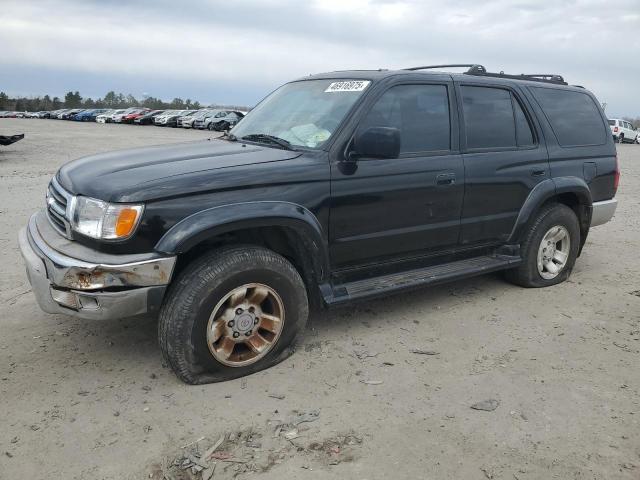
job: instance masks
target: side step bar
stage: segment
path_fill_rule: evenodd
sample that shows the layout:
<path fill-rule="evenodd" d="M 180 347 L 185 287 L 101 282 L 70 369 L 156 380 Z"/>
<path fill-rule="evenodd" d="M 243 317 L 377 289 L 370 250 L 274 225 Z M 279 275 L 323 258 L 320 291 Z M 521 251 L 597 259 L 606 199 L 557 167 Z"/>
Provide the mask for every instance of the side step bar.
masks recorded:
<path fill-rule="evenodd" d="M 518 266 L 522 261 L 521 257 L 504 255 L 487 255 L 419 269 L 337 285 L 333 287 L 332 295 L 324 298 L 328 305 L 335 305 L 372 296 L 388 293 L 407 288 L 438 284 Z"/>

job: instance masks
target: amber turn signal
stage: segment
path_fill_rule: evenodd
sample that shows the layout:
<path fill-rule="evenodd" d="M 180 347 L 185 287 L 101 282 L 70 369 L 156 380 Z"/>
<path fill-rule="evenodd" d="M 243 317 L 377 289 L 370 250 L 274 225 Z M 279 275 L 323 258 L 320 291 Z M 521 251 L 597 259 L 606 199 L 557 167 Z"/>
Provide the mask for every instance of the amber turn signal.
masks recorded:
<path fill-rule="evenodd" d="M 117 218 L 115 232 L 117 237 L 126 237 L 130 235 L 133 231 L 136 225 L 137 219 L 140 211 L 132 208 L 126 208 L 121 210 Z"/>

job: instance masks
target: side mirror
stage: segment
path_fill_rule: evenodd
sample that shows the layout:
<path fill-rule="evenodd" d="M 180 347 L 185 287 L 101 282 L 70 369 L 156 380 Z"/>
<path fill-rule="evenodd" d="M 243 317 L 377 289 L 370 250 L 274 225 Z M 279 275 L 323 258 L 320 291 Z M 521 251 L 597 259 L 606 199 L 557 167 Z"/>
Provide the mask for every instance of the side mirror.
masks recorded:
<path fill-rule="evenodd" d="M 349 155 L 350 159 L 354 159 L 360 157 L 369 157 L 387 159 L 399 158 L 401 139 L 399 129 L 390 127 L 370 127 L 365 130 L 356 132 L 354 139 L 352 150 Z"/>

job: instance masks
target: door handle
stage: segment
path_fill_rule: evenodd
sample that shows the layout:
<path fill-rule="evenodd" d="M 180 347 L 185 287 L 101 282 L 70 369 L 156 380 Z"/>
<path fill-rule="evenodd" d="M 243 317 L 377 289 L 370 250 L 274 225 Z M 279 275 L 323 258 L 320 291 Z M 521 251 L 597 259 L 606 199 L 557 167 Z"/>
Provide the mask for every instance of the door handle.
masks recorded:
<path fill-rule="evenodd" d="M 531 170 L 531 176 L 537 177 L 538 176 L 543 176 L 546 174 L 546 170 L 542 169 L 537 170 L 535 169 L 533 170 Z"/>
<path fill-rule="evenodd" d="M 438 174 L 436 177 L 436 184 L 439 185 L 451 185 L 455 184 L 456 176 L 454 173 L 444 173 L 442 174 Z"/>

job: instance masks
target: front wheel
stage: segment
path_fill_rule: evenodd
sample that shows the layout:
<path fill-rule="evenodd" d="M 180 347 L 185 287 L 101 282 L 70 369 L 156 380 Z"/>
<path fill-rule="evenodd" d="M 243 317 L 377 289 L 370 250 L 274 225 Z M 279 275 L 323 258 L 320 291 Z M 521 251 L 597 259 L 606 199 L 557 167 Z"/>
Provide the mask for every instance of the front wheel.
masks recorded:
<path fill-rule="evenodd" d="M 227 248 L 208 254 L 195 261 L 184 270 L 171 286 L 160 313 L 159 326 L 159 342 L 165 360 L 180 379 L 189 384 L 199 384 L 223 381 L 247 375 L 275 365 L 293 353 L 293 345 L 306 324 L 308 313 L 308 301 L 305 286 L 297 270 L 282 256 L 261 247 L 246 246 Z"/>
<path fill-rule="evenodd" d="M 579 249 L 580 237 L 580 231 L 578 218 L 571 208 L 561 204 L 553 204 L 543 209 L 532 222 L 521 246 L 523 261 L 521 265 L 516 268 L 506 272 L 507 279 L 516 284 L 526 287 L 544 287 L 554 285 L 565 281 L 569 276 L 575 263 Z"/>

